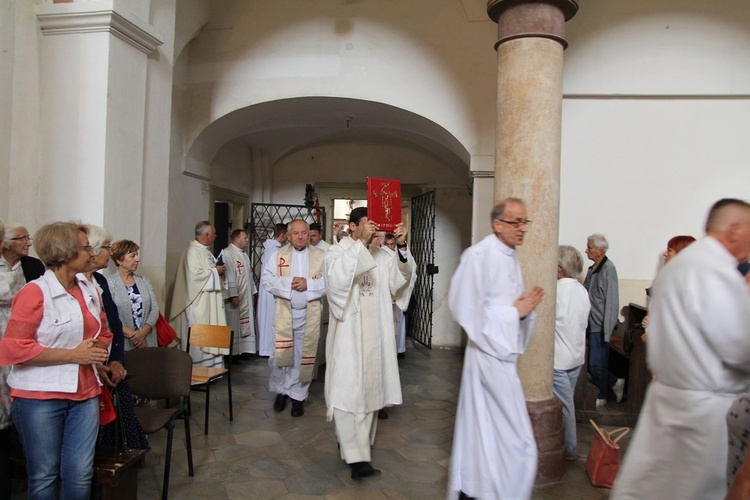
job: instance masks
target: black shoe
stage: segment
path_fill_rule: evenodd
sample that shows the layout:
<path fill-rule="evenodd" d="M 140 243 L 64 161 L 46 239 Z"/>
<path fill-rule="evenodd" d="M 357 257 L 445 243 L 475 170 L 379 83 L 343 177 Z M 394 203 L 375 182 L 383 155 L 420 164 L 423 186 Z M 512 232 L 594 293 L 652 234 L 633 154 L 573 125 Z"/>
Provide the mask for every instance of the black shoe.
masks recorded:
<path fill-rule="evenodd" d="M 460 491 L 459 494 L 459 500 L 463 500 L 465 499 L 470 500 L 475 498 L 467 495 L 462 491 Z"/>
<path fill-rule="evenodd" d="M 389 418 L 389 416 L 386 410 L 383 408 L 382 410 L 381 408 L 378 412 L 377 418 L 380 420 L 385 420 Z"/>
<path fill-rule="evenodd" d="M 303 415 L 304 415 L 304 411 L 303 406 L 304 401 L 300 401 L 293 399 L 291 399 L 292 403 L 291 414 L 292 417 L 299 417 Z"/>
<path fill-rule="evenodd" d="M 356 463 L 349 464 L 352 470 L 351 475 L 351 479 L 359 479 L 370 476 L 375 475 L 381 474 L 381 471 L 373 468 L 369 462 L 360 462 Z"/>
<path fill-rule="evenodd" d="M 405 358 L 405 353 L 398 353 L 397 355 L 397 359 L 401 359 Z"/>
<path fill-rule="evenodd" d="M 285 408 L 288 397 L 287 395 L 283 394 L 278 394 L 275 400 L 273 408 L 275 412 L 279 413 L 283 411 Z"/>
<path fill-rule="evenodd" d="M 252 353 L 242 353 L 240 356 L 241 359 L 246 361 L 251 359 L 253 355 Z"/>

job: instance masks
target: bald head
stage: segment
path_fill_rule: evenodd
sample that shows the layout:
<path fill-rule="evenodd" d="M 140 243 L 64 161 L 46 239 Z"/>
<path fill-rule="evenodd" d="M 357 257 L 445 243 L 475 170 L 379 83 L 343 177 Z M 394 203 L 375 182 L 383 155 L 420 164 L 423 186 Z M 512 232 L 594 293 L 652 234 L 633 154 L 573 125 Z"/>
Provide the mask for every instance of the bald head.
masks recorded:
<path fill-rule="evenodd" d="M 748 260 L 750 253 L 750 204 L 742 200 L 734 199 L 722 199 L 715 203 L 710 210 L 706 223 L 706 233 L 719 241 L 735 257 L 742 263 Z"/>

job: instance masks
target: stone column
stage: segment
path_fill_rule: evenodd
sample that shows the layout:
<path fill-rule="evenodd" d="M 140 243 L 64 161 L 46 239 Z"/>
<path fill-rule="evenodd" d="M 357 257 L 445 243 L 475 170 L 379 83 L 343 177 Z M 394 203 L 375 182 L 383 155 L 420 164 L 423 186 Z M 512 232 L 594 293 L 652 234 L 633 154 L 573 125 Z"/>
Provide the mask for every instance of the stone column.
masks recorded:
<path fill-rule="evenodd" d="M 537 321 L 533 339 L 519 362 L 519 371 L 539 450 L 538 483 L 560 480 L 565 470 L 565 453 L 561 419 L 562 405 L 552 392 L 552 385 L 559 208 L 563 51 L 566 46 L 564 35 L 565 22 L 574 16 L 578 8 L 577 0 L 488 0 L 488 14 L 498 25 L 497 55 L 498 59 L 498 83 L 495 176 L 495 201 L 512 196 L 525 200 L 529 216 L 533 221 L 520 254 L 526 289 L 539 284 L 546 290 L 545 299 L 537 309 Z"/>

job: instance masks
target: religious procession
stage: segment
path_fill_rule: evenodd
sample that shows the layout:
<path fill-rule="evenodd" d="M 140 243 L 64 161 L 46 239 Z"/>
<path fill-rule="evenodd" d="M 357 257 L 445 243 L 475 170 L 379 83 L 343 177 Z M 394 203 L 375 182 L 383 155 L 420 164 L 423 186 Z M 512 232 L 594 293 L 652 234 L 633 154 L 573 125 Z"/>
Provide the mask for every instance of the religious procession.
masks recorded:
<path fill-rule="evenodd" d="M 748 117 L 750 113 L 750 1 L 676 0 L 0 0 L 0 499 L 392 499 L 750 499 L 750 233 Z"/>

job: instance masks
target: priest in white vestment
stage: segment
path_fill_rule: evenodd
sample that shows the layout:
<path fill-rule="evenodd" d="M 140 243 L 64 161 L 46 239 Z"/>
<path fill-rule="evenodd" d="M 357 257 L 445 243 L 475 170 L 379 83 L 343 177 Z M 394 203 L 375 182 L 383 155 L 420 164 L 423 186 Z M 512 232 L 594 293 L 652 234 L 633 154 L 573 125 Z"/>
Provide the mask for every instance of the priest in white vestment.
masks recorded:
<path fill-rule="evenodd" d="M 520 380 L 517 373 L 517 359 L 524 351 L 531 337 L 535 321 L 534 309 L 541 302 L 544 292 L 537 286 L 526 294 L 516 248 L 522 244 L 530 223 L 523 200 L 510 198 L 497 203 L 491 214 L 493 233 L 465 251 L 451 282 L 449 305 L 453 316 L 468 335 L 457 411 L 448 487 L 448 498 L 469 497 L 484 499 L 525 499 L 530 498 L 537 470 L 537 448 Z"/>
<path fill-rule="evenodd" d="M 258 355 L 268 357 L 274 352 L 275 348 L 273 329 L 274 308 L 275 300 L 273 295 L 264 288 L 261 281 L 258 288 L 257 313 Z M 268 238 L 264 243 L 264 251 L 261 264 L 261 276 L 270 256 L 273 254 L 287 242 L 287 224 L 283 223 L 275 224 L 273 238 Z"/>
<path fill-rule="evenodd" d="M 325 394 L 329 420 L 333 418 L 342 458 L 350 465 L 352 478 L 362 478 L 379 472 L 371 466 L 371 446 L 375 438 L 378 409 L 402 403 L 402 396 L 398 369 L 393 322 L 392 297 L 404 308 L 409 304 L 405 295 L 415 264 L 406 247 L 407 229 L 400 223 L 395 232 L 399 246 L 397 254 L 389 253 L 381 248 L 368 246 L 378 226 L 367 219 L 367 208 L 359 207 L 350 212 L 349 226 L 351 237 L 343 239 L 326 252 L 324 274 L 330 312 L 326 356 Z"/>
<path fill-rule="evenodd" d="M 750 388 L 750 291 L 737 266 L 750 255 L 750 205 L 740 200 L 724 199 L 713 205 L 706 223 L 707 236 L 684 249 L 661 270 L 653 286 L 649 314 L 647 362 L 655 377 L 649 386 L 634 435 L 628 447 L 611 497 L 617 499 L 667 498 L 692 499 L 724 498 L 726 494 L 727 434 L 726 415 L 734 400 Z"/>
<path fill-rule="evenodd" d="M 309 244 L 308 224 L 302 220 L 294 220 L 289 226 L 289 245 L 283 247 L 270 256 L 261 278 L 263 285 L 275 298 L 274 330 L 275 348 L 269 360 L 271 371 L 268 388 L 277 394 L 273 409 L 278 413 L 284 410 L 288 397 L 292 400 L 291 417 L 299 417 L 304 414 L 303 403 L 307 398 L 317 355 L 321 323 L 322 299 L 325 295 L 325 283 L 323 277 L 324 252 Z"/>
<path fill-rule="evenodd" d="M 187 351 L 188 331 L 191 324 L 227 325 L 226 319 L 221 279 L 226 267 L 217 265 L 217 260 L 212 253 L 210 248 L 216 237 L 215 227 L 207 221 L 200 221 L 195 228 L 195 240 L 191 241 L 182 256 L 177 270 L 170 312 L 170 322 L 175 329 L 182 349 Z M 219 349 L 191 347 L 189 351 L 194 363 L 205 366 L 223 366 L 222 356 L 228 354 L 228 350 Z"/>
<path fill-rule="evenodd" d="M 253 295 L 257 292 L 252 278 L 250 261 L 246 251 L 249 241 L 247 232 L 238 228 L 232 232 L 230 236 L 231 243 L 223 250 L 219 257 L 226 267 L 223 290 L 224 294 L 227 323 L 234 330 L 232 355 L 246 357 L 256 352 L 256 345 L 255 328 L 253 314 Z"/>

